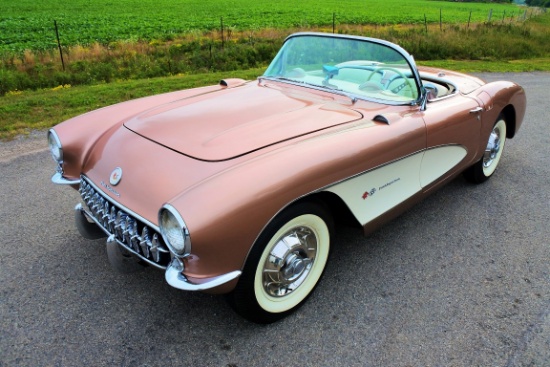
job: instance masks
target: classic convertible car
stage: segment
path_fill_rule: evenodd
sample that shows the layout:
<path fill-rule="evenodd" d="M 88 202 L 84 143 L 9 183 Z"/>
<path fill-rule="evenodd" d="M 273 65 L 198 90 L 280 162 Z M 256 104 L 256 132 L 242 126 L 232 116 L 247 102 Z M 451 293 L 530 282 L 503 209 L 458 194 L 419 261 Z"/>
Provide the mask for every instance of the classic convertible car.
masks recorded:
<path fill-rule="evenodd" d="M 506 139 L 514 137 L 521 125 L 527 104 L 523 88 L 507 81 L 487 83 L 475 77 L 445 70 L 417 67 L 411 55 L 397 45 L 378 39 L 317 33 L 300 33 L 289 36 L 263 75 L 256 80 L 224 79 L 218 85 L 180 91 L 134 100 L 94 111 L 62 123 L 49 130 L 48 141 L 57 169 L 51 181 L 78 189 L 82 200 L 75 208 L 76 226 L 85 239 L 106 237 L 108 259 L 116 269 L 127 272 L 149 265 L 163 270 L 168 284 L 181 290 L 225 293 L 233 310 L 253 322 L 269 323 L 286 316 L 304 303 L 322 276 L 331 249 L 338 246 L 333 237 L 334 219 L 347 219 L 369 232 L 462 173 L 472 183 L 481 183 L 493 175 L 502 155 Z"/>

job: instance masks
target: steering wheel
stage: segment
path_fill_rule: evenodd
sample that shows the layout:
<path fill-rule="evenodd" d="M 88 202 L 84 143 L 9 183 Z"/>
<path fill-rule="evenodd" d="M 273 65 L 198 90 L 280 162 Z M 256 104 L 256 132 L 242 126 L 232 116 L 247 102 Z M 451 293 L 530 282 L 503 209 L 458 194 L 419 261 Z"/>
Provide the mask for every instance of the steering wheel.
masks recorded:
<path fill-rule="evenodd" d="M 360 62 L 361 61 L 355 62 L 353 62 L 349 61 L 351 62 L 346 62 L 335 65 L 339 70 L 346 69 L 366 70 L 371 72 L 368 79 L 369 80 L 374 74 L 379 73 L 383 76 L 383 73 L 380 71 L 384 69 L 385 68 L 379 68 L 375 65 L 363 65 L 359 64 Z"/>
<path fill-rule="evenodd" d="M 359 86 L 360 90 L 364 86 L 372 87 L 372 83 L 370 81 L 374 74 L 380 71 L 384 70 L 388 70 L 396 73 L 399 77 L 404 79 L 404 83 L 395 88 L 390 91 L 396 94 L 400 91 L 407 86 L 408 86 L 412 92 L 414 89 L 409 79 L 399 70 L 395 68 L 385 66 L 381 66 L 383 67 L 376 68 L 368 77 L 366 82 Z M 391 79 L 391 81 L 398 79 L 397 77 Z M 381 90 L 385 88 L 380 87 Z"/>

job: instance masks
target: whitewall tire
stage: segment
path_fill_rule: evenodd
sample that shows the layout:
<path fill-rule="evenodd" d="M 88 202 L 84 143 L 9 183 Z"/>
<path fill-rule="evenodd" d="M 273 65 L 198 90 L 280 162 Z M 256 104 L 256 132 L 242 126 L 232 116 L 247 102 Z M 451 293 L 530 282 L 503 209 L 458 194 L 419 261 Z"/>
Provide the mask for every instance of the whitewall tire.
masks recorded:
<path fill-rule="evenodd" d="M 473 183 L 482 183 L 489 179 L 494 173 L 500 161 L 505 145 L 507 130 L 507 126 L 504 118 L 500 116 L 494 126 L 488 138 L 484 153 L 480 160 L 464 171 L 464 177 L 469 181 Z"/>
<path fill-rule="evenodd" d="M 256 242 L 250 253 L 236 288 L 228 297 L 230 305 L 242 316 L 256 323 L 270 323 L 286 316 L 302 305 L 316 287 L 322 275 L 328 260 L 333 228 L 332 219 L 322 205 L 314 203 L 301 203 L 290 207 L 278 215 L 266 228 Z"/>

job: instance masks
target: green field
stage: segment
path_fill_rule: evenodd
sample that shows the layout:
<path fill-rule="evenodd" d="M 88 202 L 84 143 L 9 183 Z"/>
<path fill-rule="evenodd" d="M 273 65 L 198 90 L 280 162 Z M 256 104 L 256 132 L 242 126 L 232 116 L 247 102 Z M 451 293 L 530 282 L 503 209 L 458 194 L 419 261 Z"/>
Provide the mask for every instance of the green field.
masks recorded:
<path fill-rule="evenodd" d="M 512 4 L 474 3 L 414 0 L 201 0 L 0 0 L 0 140 L 9 139 L 32 130 L 47 128 L 75 115 L 110 104 L 142 96 L 214 83 L 221 78 L 234 77 L 252 79 L 261 74 L 289 33 L 306 30 L 328 32 L 333 30 L 333 14 L 336 32 L 382 38 L 399 44 L 413 54 L 420 64 L 463 71 L 519 71 L 550 70 L 550 15 L 533 8 L 520 7 Z M 60 59 L 53 22 L 58 23 L 64 61 Z M 224 28 L 223 37 L 220 31 L 222 16 Z"/>
<path fill-rule="evenodd" d="M 486 22 L 491 11 L 493 23 L 514 22 L 523 19 L 526 9 L 512 4 L 474 3 L 415 0 L 223 0 L 42 0 L 0 0 L 0 51 L 46 50 L 57 47 L 53 21 L 57 21 L 62 45 L 67 46 L 78 44 L 87 45 L 97 42 L 103 44 L 121 40 L 168 40 L 181 34 L 220 29 L 223 16 L 224 27 L 238 31 L 246 30 L 253 32 L 267 28 L 284 29 L 328 26 L 331 31 L 335 13 L 335 25 L 359 25 L 416 24 L 423 23 L 425 15 L 428 23 L 439 23 L 441 14 L 444 23 L 467 23 L 471 13 L 471 22 Z"/>

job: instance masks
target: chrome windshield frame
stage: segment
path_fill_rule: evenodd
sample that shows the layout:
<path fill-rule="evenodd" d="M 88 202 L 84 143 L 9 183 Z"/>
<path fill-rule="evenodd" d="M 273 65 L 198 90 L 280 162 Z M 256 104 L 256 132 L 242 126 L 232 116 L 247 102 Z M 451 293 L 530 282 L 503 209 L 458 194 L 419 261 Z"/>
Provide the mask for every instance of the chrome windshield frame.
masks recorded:
<path fill-rule="evenodd" d="M 391 105 L 422 105 L 425 98 L 426 93 L 421 80 L 420 75 L 413 57 L 408 52 L 398 45 L 388 41 L 375 38 L 351 35 L 345 35 L 329 33 L 315 32 L 299 32 L 290 35 L 286 38 L 281 48 L 278 53 L 274 58 L 272 62 L 273 63 L 284 49 L 289 40 L 299 37 L 319 37 L 336 39 L 355 40 L 363 42 L 367 42 L 380 45 L 391 49 L 398 53 L 408 65 L 410 69 L 417 88 L 418 97 L 414 100 L 405 102 L 394 101 L 369 97 L 347 91 L 333 90 L 334 93 L 346 95 L 354 100 L 360 99 Z M 323 88 L 322 86 L 316 87 L 312 85 L 301 83 L 298 81 L 293 82 L 265 74 L 259 77 L 260 82 L 264 80 L 271 80 L 324 91 L 330 92 L 330 89 Z M 266 72 L 272 67 L 271 63 L 266 70 Z"/>

